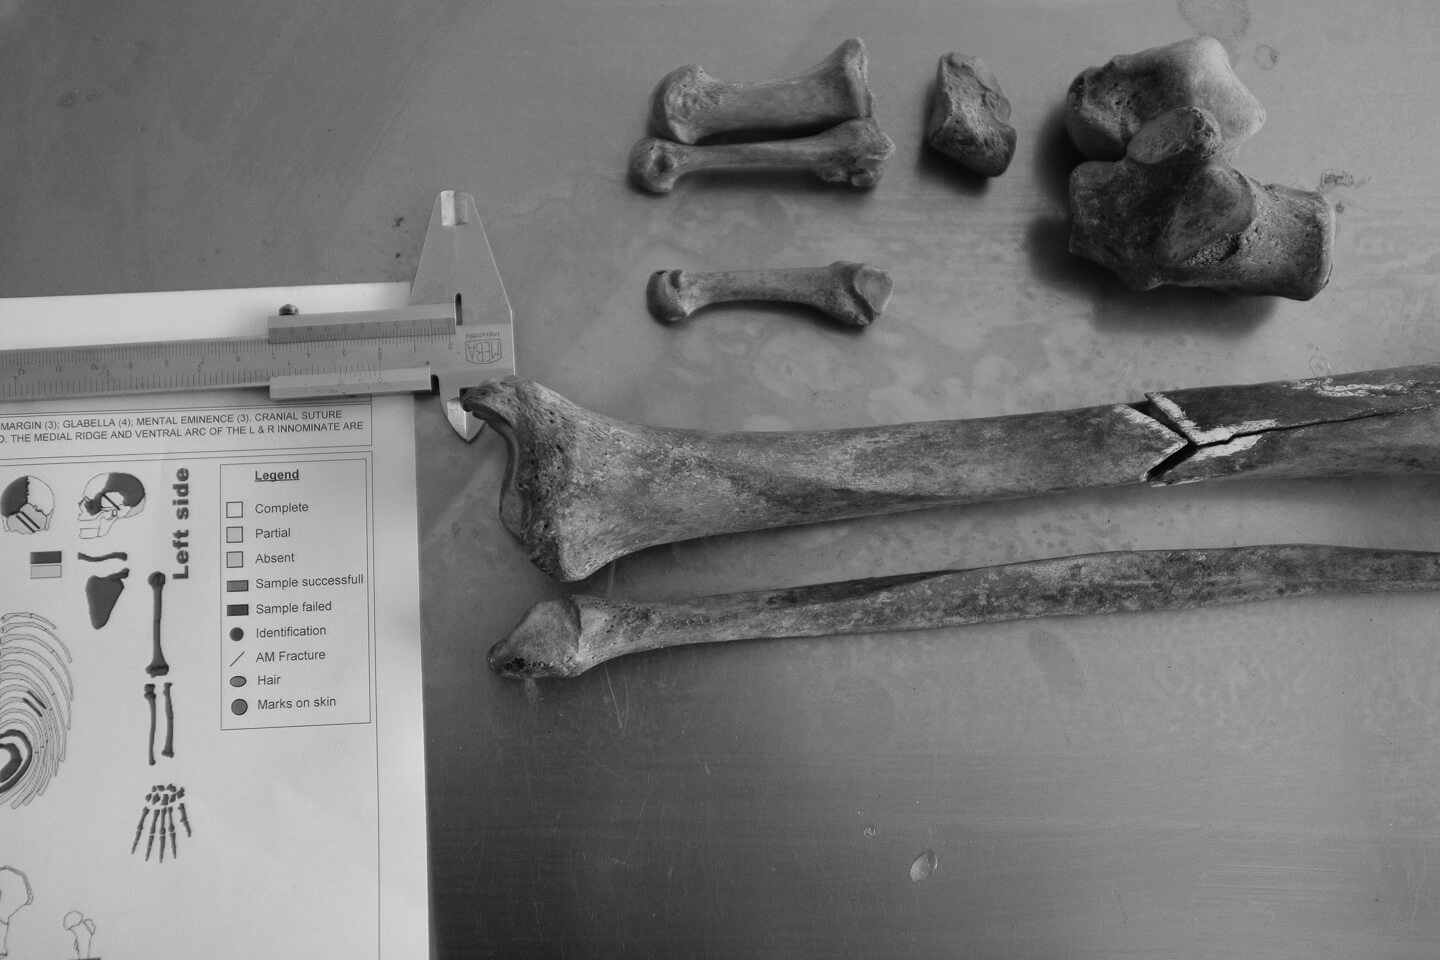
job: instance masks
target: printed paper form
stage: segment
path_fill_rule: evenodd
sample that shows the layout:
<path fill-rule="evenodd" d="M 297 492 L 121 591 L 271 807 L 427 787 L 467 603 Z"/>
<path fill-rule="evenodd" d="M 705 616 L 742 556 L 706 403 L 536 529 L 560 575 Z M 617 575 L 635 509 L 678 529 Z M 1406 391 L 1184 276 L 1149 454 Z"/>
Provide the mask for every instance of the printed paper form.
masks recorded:
<path fill-rule="evenodd" d="M 0 938 L 11 959 L 128 956 L 423 956 L 429 951 L 413 440 L 410 397 L 274 404 L 253 391 L 0 406 Z M 65 330 L 47 342 L 96 343 L 123 329 L 135 339 L 256 333 L 277 305 L 292 300 L 314 310 L 383 307 L 404 302 L 403 286 L 301 289 L 28 301 L 106 320 L 103 329 Z M 196 320 L 258 298 L 262 308 L 202 328 Z M 0 329 L 9 335 L 27 302 L 0 301 Z M 154 329 L 157 316 L 183 317 L 184 334 Z M 117 310 L 146 318 L 142 327 L 115 318 Z"/>

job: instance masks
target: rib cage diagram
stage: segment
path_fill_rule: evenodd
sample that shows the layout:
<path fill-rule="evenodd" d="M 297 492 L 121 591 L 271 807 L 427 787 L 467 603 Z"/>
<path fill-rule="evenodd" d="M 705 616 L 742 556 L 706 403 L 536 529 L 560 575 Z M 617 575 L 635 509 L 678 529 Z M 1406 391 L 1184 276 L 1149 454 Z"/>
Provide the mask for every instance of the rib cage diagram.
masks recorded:
<path fill-rule="evenodd" d="M 44 792 L 65 756 L 67 733 L 70 725 L 73 683 L 68 666 L 71 654 L 49 621 L 34 613 L 7 613 L 0 617 L 0 803 L 9 803 L 12 808 L 21 806 Z"/>

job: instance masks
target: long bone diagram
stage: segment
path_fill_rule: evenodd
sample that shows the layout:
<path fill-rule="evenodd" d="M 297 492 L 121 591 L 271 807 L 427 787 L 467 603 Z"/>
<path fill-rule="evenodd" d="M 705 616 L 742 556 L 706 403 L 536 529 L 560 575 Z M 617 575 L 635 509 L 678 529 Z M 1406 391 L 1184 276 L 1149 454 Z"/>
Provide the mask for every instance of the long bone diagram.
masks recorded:
<path fill-rule="evenodd" d="M 1440 473 L 1440 365 L 1421 365 L 1330 377 L 1150 393 L 1145 401 L 998 417 L 934 421 L 836 430 L 720 433 L 630 424 L 585 410 L 538 383 L 518 378 L 492 381 L 465 392 L 462 406 L 490 424 L 508 445 L 509 462 L 500 498 L 500 518 L 539 568 L 561 581 L 581 580 L 612 560 L 647 547 L 705 536 L 1083 489 L 1138 484 L 1162 485 L 1230 477 L 1301 478 Z"/>

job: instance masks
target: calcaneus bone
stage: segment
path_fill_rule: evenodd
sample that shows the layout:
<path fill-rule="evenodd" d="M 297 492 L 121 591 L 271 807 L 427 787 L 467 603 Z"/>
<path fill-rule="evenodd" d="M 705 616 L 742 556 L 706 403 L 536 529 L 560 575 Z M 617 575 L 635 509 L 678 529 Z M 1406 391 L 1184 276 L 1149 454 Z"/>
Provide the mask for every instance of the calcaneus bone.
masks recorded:
<path fill-rule="evenodd" d="M 1144 126 L 1127 145 L 1125 157 L 1117 162 L 1093 161 L 1080 164 L 1071 174 L 1070 190 L 1073 219 L 1069 250 L 1113 269 L 1132 289 L 1145 290 L 1164 284 L 1204 287 L 1236 294 L 1273 295 L 1308 301 L 1322 290 L 1330 277 L 1335 215 L 1322 194 L 1276 185 L 1264 185 L 1234 169 L 1224 157 L 1224 137 L 1213 114 L 1199 108 L 1182 107 L 1164 114 Z"/>
<path fill-rule="evenodd" d="M 640 187 L 654 193 L 670 193 L 679 177 L 695 172 L 722 169 L 751 169 L 808 172 L 824 180 L 866 189 L 879 182 L 885 162 L 894 151 L 894 144 L 873 119 L 857 119 L 844 122 L 813 136 L 781 140 L 694 146 L 656 138 L 644 138 L 632 148 L 629 163 L 630 178 Z"/>
<path fill-rule="evenodd" d="M 778 301 L 811 306 L 843 324 L 858 327 L 868 326 L 881 315 L 893 290 L 893 280 L 887 271 L 864 263 L 837 261 L 827 266 L 705 272 L 678 270 L 656 271 L 647 285 L 647 302 L 652 315 L 662 322 L 673 323 L 687 318 L 698 309 L 717 303 L 740 301 Z"/>
<path fill-rule="evenodd" d="M 934 149 L 956 160 L 969 169 L 984 176 L 999 176 L 1007 170 L 1014 153 L 1017 139 L 1015 128 L 1008 123 L 1012 106 L 1001 90 L 997 76 L 982 59 L 951 52 L 940 58 L 938 69 L 936 98 L 927 129 L 927 140 Z"/>
<path fill-rule="evenodd" d="M 695 64 L 680 67 L 663 77 L 651 97 L 651 123 L 659 136 L 688 145 L 713 134 L 744 131 L 783 134 L 823 129 L 849 119 L 871 116 L 873 98 L 868 83 L 866 50 L 860 38 L 850 38 L 805 74 L 793 78 L 743 82 L 720 81 Z"/>
<path fill-rule="evenodd" d="M 1337 592 L 1408 592 L 1440 589 L 1440 553 L 1290 544 L 1189 550 L 1117 551 L 970 569 L 940 571 L 658 603 L 631 602 L 580 595 L 540 602 L 489 652 L 488 663 L 497 674 L 519 680 L 574 676 L 621 655 L 690 644 L 927 629 L 1048 616 L 1186 609 Z"/>
<path fill-rule="evenodd" d="M 1117 56 L 1104 66 L 1087 68 L 1075 78 L 1068 90 L 1066 125 L 1072 141 L 1088 159 L 1119 159 L 1130 140 L 1149 121 L 1177 107 L 1190 106 L 1206 109 L 1217 118 L 1226 156 L 1232 156 L 1240 145 L 1263 126 L 1266 110 L 1235 75 L 1223 44 L 1212 37 L 1200 36 L 1126 55 Z"/>

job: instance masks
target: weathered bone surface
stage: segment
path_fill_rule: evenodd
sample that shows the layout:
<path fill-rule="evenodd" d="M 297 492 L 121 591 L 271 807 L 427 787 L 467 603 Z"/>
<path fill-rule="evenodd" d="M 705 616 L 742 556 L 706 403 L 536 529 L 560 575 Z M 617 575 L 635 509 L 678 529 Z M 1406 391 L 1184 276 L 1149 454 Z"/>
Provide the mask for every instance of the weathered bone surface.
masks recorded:
<path fill-rule="evenodd" d="M 695 311 L 711 304 L 739 301 L 778 301 L 811 306 L 844 324 L 857 327 L 868 326 L 881 315 L 893 290 L 893 280 L 887 271 L 864 263 L 837 261 L 827 266 L 728 271 L 707 273 L 679 270 L 658 271 L 651 275 L 647 288 L 647 301 L 651 314 L 661 322 L 672 323 L 686 319 Z"/>
<path fill-rule="evenodd" d="M 872 94 L 868 83 L 866 50 L 860 38 L 850 38 L 805 74 L 793 78 L 743 82 L 724 82 L 713 77 L 694 64 L 681 67 L 664 76 L 651 97 L 651 122 L 657 135 L 688 145 L 713 134 L 746 131 L 777 135 L 822 129 L 847 120 L 872 116 Z"/>
<path fill-rule="evenodd" d="M 882 175 L 884 163 L 894 151 L 893 143 L 873 119 L 848 120 L 812 137 L 744 143 L 691 146 L 657 138 L 644 138 L 632 148 L 629 163 L 630 176 L 637 185 L 653 193 L 669 193 L 680 177 L 693 172 L 726 169 L 750 169 L 807 172 L 827 181 L 863 188 L 874 187 Z"/>
<path fill-rule="evenodd" d="M 465 394 L 462 405 L 491 425 L 510 444 L 510 465 L 501 497 L 500 517 L 541 569 L 564 581 L 584 578 L 612 559 L 649 546 L 708 535 L 1036 494 L 1075 488 L 1141 482 L 1152 468 L 1185 445 L 1180 435 L 1125 404 L 1050 413 L 823 431 L 713 433 L 629 424 L 591 413 L 535 382 L 512 378 L 485 383 Z"/>
<path fill-rule="evenodd" d="M 650 546 L 717 534 L 1063 491 L 1136 483 L 1167 484 L 1235 476 L 1262 477 L 1392 476 L 1440 473 L 1440 365 L 1425 365 L 1323 378 L 1153 393 L 1147 402 L 968 420 L 939 421 L 826 431 L 713 433 L 635 425 L 591 413 L 538 384 L 517 378 L 489 382 L 464 393 L 463 407 L 490 423 L 509 445 L 509 466 L 499 502 L 502 521 L 541 569 L 560 580 L 581 580 L 611 560 Z"/>
<path fill-rule="evenodd" d="M 1001 90 L 997 76 L 982 59 L 951 52 L 940 58 L 938 67 L 936 98 L 927 129 L 927 140 L 934 149 L 956 160 L 969 169 L 984 176 L 998 177 L 1006 171 L 1014 154 L 1017 136 L 1015 128 L 1008 123 L 1012 106 Z"/>
<path fill-rule="evenodd" d="M 772 639 L 923 629 L 1049 616 L 1184 609 L 1339 592 L 1410 592 L 1440 589 L 1440 553 L 1292 544 L 1208 549 L 1109 552 L 962 570 L 948 570 L 660 603 L 625 602 L 581 595 L 544 601 L 531 608 L 516 628 L 489 651 L 488 664 L 500 676 L 522 679 L 574 676 L 621 655 L 682 645 L 749 639 Z"/>
<path fill-rule="evenodd" d="M 1299 300 L 1314 298 L 1328 282 L 1332 264 L 1334 212 L 1322 194 L 1276 185 L 1264 185 L 1232 168 L 1223 157 L 1223 138 L 1213 115 L 1199 108 L 1179 107 L 1145 125 L 1128 144 L 1125 157 L 1117 162 L 1091 161 L 1076 166 L 1069 180 L 1073 215 L 1070 250 L 1111 268 L 1133 289 L 1145 290 L 1164 284 L 1203 287 L 1236 294 L 1281 296 Z"/>
<path fill-rule="evenodd" d="M 1117 56 L 1104 66 L 1087 68 L 1076 77 L 1068 90 L 1066 124 L 1071 138 L 1082 153 L 1090 159 L 1117 159 L 1123 156 L 1128 143 L 1145 123 L 1177 107 L 1192 106 L 1208 110 L 1218 119 L 1226 156 L 1230 156 L 1263 125 L 1266 111 L 1234 73 L 1223 44 L 1212 37 L 1200 36 L 1126 55 Z"/>

